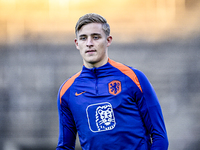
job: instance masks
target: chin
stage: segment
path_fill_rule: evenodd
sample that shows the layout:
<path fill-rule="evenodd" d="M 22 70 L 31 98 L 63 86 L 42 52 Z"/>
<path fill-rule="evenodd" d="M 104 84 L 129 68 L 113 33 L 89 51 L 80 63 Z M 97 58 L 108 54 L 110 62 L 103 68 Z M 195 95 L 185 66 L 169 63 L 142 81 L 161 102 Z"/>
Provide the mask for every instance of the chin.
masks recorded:
<path fill-rule="evenodd" d="M 87 63 L 91 64 L 95 64 L 99 62 L 98 61 L 92 60 L 91 61 L 87 61 Z"/>
<path fill-rule="evenodd" d="M 91 58 L 87 58 L 84 60 L 88 63 L 94 64 L 98 62 L 98 58 L 94 57 L 89 57 Z"/>

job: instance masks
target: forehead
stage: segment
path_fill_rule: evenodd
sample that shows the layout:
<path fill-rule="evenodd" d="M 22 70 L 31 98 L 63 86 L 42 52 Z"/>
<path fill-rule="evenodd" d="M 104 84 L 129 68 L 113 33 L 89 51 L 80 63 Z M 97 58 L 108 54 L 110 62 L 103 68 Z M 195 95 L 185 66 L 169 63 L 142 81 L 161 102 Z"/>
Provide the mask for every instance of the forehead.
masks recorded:
<path fill-rule="evenodd" d="M 89 24 L 82 26 L 80 30 L 78 31 L 78 35 L 82 35 L 83 34 L 88 35 L 96 33 L 101 34 L 105 33 L 104 32 L 102 26 L 102 24 L 100 23 L 89 23 Z"/>

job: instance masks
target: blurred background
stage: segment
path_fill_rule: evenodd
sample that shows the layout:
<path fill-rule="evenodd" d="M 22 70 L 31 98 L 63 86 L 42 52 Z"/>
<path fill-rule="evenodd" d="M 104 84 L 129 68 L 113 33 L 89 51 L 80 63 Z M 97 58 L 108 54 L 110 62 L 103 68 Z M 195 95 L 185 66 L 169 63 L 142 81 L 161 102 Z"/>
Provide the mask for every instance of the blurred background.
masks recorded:
<path fill-rule="evenodd" d="M 55 150 L 57 144 L 58 136 L 57 93 L 60 86 L 65 80 L 80 70 L 82 66 L 82 59 L 75 47 L 74 42 L 74 28 L 79 17 L 87 13 L 97 13 L 105 17 L 111 26 L 111 33 L 113 37 L 113 42 L 109 49 L 109 54 L 110 58 L 138 69 L 146 74 L 156 91 L 163 111 L 170 144 L 169 150 L 200 150 L 200 48 L 200 0 L 91 0 L 0 0 L 0 150 Z M 77 143 L 76 150 L 80 149 L 80 145 L 77 139 Z"/>

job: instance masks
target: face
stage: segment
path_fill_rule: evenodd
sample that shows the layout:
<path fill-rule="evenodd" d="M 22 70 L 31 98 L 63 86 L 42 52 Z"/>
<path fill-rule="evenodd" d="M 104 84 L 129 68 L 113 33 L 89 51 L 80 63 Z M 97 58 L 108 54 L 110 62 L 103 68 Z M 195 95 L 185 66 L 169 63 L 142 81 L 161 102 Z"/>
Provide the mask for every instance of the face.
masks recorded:
<path fill-rule="evenodd" d="M 88 68 L 99 67 L 107 63 L 108 59 L 108 57 L 107 50 L 110 45 L 112 41 L 112 37 L 110 36 L 106 36 L 102 28 L 102 24 L 98 23 L 92 23 L 85 25 L 79 30 L 77 34 L 77 39 L 76 37 L 75 42 L 76 48 L 80 51 L 81 57 L 82 55 L 84 65 Z"/>
<path fill-rule="evenodd" d="M 108 109 L 104 111 L 105 110 L 99 110 L 100 117 L 102 121 L 105 125 L 110 125 L 110 124 L 112 120 L 112 113 L 111 108 L 108 108 Z"/>

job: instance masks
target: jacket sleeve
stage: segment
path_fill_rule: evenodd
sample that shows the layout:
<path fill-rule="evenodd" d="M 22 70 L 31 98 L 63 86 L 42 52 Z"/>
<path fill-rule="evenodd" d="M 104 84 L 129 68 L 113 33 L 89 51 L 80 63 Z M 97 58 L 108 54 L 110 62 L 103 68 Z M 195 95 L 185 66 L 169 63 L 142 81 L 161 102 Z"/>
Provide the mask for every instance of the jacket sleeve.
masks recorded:
<path fill-rule="evenodd" d="M 140 112 L 141 115 L 148 133 L 151 137 L 152 140 L 151 145 L 151 150 L 167 150 L 168 148 L 168 139 L 166 130 L 164 120 L 162 113 L 161 107 L 159 103 L 158 99 L 154 90 L 152 86 L 146 77 L 143 73 L 137 70 L 133 71 L 135 72 L 137 76 L 140 83 L 142 89 L 142 93 L 140 98 L 138 100 L 138 105 Z"/>
<path fill-rule="evenodd" d="M 74 150 L 75 148 L 75 144 L 77 131 L 76 129 L 74 120 L 71 112 L 69 108 L 68 107 L 67 102 L 64 100 L 63 99 L 61 104 L 60 99 L 60 90 L 59 90 L 57 103 L 58 107 L 59 126 L 59 133 L 58 142 L 56 150 Z M 66 92 L 63 96 L 65 97 L 65 99 L 69 97 Z"/>

